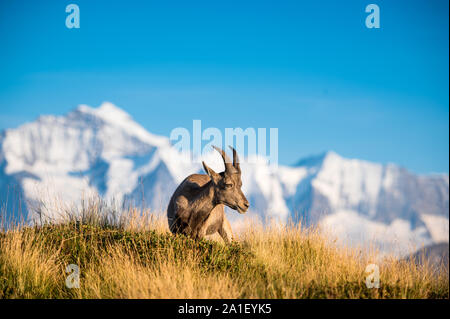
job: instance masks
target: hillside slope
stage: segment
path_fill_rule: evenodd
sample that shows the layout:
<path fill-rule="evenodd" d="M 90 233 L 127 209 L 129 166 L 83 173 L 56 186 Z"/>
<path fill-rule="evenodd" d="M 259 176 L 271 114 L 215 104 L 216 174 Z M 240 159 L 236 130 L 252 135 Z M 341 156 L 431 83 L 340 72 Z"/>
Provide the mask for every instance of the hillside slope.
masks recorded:
<path fill-rule="evenodd" d="M 175 236 L 169 233 L 164 218 L 154 218 L 149 213 L 133 210 L 129 211 L 125 220 L 112 224 L 100 216 L 115 216 L 106 206 L 96 204 L 84 208 L 83 218 L 70 218 L 63 223 L 14 229 L 0 235 L 0 298 L 341 298 L 449 298 L 448 272 L 434 272 L 425 266 L 419 266 L 412 262 L 390 258 L 376 261 L 379 271 L 379 288 L 368 288 L 366 266 L 375 262 L 377 256 L 354 249 L 338 247 L 330 242 L 314 228 L 301 228 L 291 224 L 283 227 L 264 228 L 259 224 L 248 225 L 232 246 L 208 240 L 197 241 L 181 236 Z"/>

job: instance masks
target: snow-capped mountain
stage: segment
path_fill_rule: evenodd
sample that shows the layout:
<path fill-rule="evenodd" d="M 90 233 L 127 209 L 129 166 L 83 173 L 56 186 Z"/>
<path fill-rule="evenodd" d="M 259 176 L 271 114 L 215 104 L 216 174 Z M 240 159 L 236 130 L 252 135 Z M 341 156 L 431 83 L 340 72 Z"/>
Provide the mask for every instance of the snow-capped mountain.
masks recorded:
<path fill-rule="evenodd" d="M 66 203 L 76 203 L 81 198 L 91 193 L 97 193 L 106 198 L 150 207 L 154 212 L 164 214 L 169 198 L 176 187 L 187 175 L 203 171 L 200 163 L 190 161 L 186 154 L 179 153 L 170 143 L 168 138 L 154 135 L 145 130 L 126 113 L 110 103 L 104 103 L 97 109 L 83 105 L 64 116 L 42 116 L 35 121 L 3 132 L 0 137 L 0 199 L 8 214 L 15 215 L 20 211 L 27 211 L 29 220 L 33 218 L 33 211 L 38 208 L 49 215 L 57 214 Z M 396 248 L 404 252 L 413 250 L 423 245 L 449 241 L 449 175 L 417 176 L 396 165 L 384 165 L 353 159 L 346 159 L 331 151 L 323 154 L 301 160 L 294 166 L 271 166 L 262 158 L 254 158 L 251 162 L 241 159 L 243 190 L 251 204 L 250 215 L 258 216 L 264 221 L 275 219 L 285 222 L 289 220 L 306 224 L 317 224 L 330 231 L 341 240 L 348 240 L 355 244 L 374 243 L 382 249 Z M 203 158 L 214 170 L 223 171 L 223 164 L 219 155 L 212 151 Z M 239 215 L 229 210 L 230 218 L 235 224 L 242 220 Z"/>

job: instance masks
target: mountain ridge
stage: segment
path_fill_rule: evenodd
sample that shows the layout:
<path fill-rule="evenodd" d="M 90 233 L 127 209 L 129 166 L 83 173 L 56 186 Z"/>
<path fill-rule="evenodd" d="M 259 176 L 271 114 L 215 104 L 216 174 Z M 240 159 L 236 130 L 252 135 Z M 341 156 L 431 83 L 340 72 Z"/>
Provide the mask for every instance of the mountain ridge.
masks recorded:
<path fill-rule="evenodd" d="M 64 202 L 76 202 L 83 193 L 98 193 L 104 197 L 149 207 L 162 214 L 175 187 L 188 175 L 203 171 L 200 163 L 190 161 L 186 154 L 179 153 L 170 143 L 168 138 L 150 133 L 132 119 L 130 115 L 111 103 L 105 102 L 98 108 L 81 105 L 64 116 L 40 116 L 36 121 L 23 124 L 17 128 L 3 131 L 0 137 L 0 188 L 3 203 L 13 201 L 7 189 L 13 186 L 21 189 L 17 192 L 26 199 L 16 204 L 29 210 L 34 205 L 45 202 L 51 216 L 58 207 L 46 202 L 54 195 L 61 196 Z M 253 208 L 249 214 L 262 220 L 301 221 L 307 225 L 318 224 L 331 229 L 341 238 L 351 235 L 349 240 L 358 243 L 365 242 L 374 237 L 384 245 L 396 240 L 402 241 L 403 250 L 409 245 L 431 244 L 443 239 L 448 241 L 449 174 L 417 175 L 395 164 L 382 164 L 356 159 L 346 159 L 332 150 L 301 159 L 293 166 L 278 166 L 275 170 L 263 157 L 249 163 L 242 158 L 243 189 Z M 204 159 L 214 170 L 223 171 L 223 164 L 217 153 L 204 154 Z M 239 216 L 228 210 L 228 214 L 233 223 L 239 223 Z"/>

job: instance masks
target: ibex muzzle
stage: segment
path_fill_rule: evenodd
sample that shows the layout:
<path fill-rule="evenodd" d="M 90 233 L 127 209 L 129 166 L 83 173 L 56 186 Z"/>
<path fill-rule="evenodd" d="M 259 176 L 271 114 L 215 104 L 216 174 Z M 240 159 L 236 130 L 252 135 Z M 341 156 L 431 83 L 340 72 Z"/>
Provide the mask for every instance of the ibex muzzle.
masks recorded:
<path fill-rule="evenodd" d="M 203 161 L 203 167 L 208 175 L 196 174 L 188 176 L 178 187 L 175 191 L 169 203 L 167 213 L 170 230 L 174 233 L 182 233 L 197 238 L 203 238 L 208 235 L 218 232 L 226 242 L 231 242 L 233 237 L 230 225 L 225 216 L 224 209 L 224 205 L 236 210 L 242 214 L 248 210 L 249 204 L 241 189 L 242 185 L 241 176 L 241 172 L 238 155 L 235 149 L 230 147 L 233 152 L 233 162 L 229 159 L 224 150 L 214 147 L 222 156 L 225 166 L 225 172 L 217 173 L 209 167 Z"/>

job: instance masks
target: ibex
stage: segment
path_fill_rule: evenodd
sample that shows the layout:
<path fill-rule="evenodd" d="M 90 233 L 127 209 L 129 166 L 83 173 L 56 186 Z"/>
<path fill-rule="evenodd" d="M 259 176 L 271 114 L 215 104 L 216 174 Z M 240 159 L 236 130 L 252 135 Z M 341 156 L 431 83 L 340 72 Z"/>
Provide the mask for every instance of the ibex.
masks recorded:
<path fill-rule="evenodd" d="M 218 232 L 225 242 L 229 243 L 234 240 L 230 224 L 226 218 L 224 210 L 224 205 L 236 210 L 243 215 L 249 209 L 249 203 L 241 190 L 242 183 L 241 178 L 241 171 L 238 156 L 236 150 L 231 147 L 233 154 L 233 164 L 229 159 L 224 150 L 213 146 L 222 156 L 225 166 L 225 172 L 217 173 L 209 167 L 203 161 L 202 163 L 207 175 L 199 174 L 194 174 L 187 177 L 178 187 L 175 191 L 170 200 L 167 211 L 168 221 L 171 232 L 175 234 L 181 233 L 197 239 L 201 239 L 208 235 Z"/>

